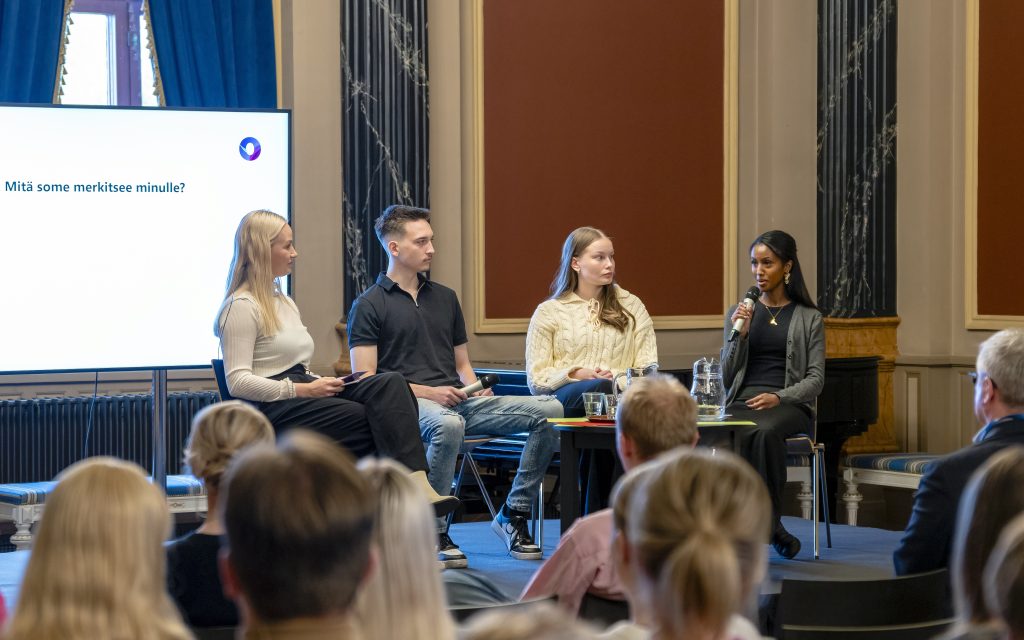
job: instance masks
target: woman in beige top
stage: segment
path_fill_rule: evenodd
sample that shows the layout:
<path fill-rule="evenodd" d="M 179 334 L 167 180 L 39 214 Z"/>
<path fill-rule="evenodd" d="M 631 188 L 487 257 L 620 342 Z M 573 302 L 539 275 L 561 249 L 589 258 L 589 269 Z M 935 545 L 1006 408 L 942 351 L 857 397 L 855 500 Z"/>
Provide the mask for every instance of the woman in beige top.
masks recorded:
<path fill-rule="evenodd" d="M 531 319 L 527 336 L 526 361 L 528 385 L 534 395 L 555 395 L 564 406 L 566 417 L 583 416 L 582 393 L 594 391 L 611 393 L 614 376 L 629 367 L 645 367 L 657 362 L 657 347 L 652 321 L 642 301 L 615 283 L 614 248 L 611 239 L 603 231 L 590 227 L 580 227 L 569 234 L 563 246 L 561 262 L 551 287 L 552 296 L 540 304 Z"/>

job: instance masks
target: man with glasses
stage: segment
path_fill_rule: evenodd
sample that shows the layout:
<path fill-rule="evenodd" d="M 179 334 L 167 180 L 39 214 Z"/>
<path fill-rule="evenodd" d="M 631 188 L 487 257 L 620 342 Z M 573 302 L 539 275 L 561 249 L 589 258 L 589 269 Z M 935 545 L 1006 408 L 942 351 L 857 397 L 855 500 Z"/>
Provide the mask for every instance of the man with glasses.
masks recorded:
<path fill-rule="evenodd" d="M 998 332 L 981 344 L 974 374 L 974 412 L 982 427 L 974 437 L 972 444 L 938 460 L 926 469 L 915 497 L 912 514 L 899 547 L 894 554 L 895 571 L 900 576 L 948 567 L 956 518 L 961 495 L 973 472 L 995 453 L 1008 446 L 1024 445 L 1024 329 L 1011 329 Z"/>

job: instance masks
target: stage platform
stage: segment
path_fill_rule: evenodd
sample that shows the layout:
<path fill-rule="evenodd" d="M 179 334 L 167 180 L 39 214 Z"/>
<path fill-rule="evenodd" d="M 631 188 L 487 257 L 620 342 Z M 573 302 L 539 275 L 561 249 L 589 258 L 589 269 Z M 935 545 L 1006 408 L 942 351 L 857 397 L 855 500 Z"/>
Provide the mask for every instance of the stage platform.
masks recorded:
<path fill-rule="evenodd" d="M 795 517 L 784 517 L 784 525 L 803 542 L 803 548 L 796 558 L 788 561 L 769 550 L 769 578 L 761 589 L 764 595 L 778 593 L 783 578 L 816 579 L 875 579 L 893 576 L 892 555 L 903 532 L 843 525 L 832 525 L 833 549 L 826 548 L 824 543 L 825 527 L 821 525 L 822 547 L 820 560 L 814 560 L 811 548 L 811 522 Z M 467 554 L 470 564 L 468 571 L 480 573 L 490 579 L 511 599 L 515 599 L 541 561 L 519 561 L 508 556 L 499 538 L 491 531 L 489 521 L 453 525 L 451 535 Z M 10 608 L 16 600 L 18 588 L 30 551 L 0 552 L 0 589 Z M 549 556 L 557 543 L 559 532 L 559 520 L 551 519 L 544 523 L 544 545 L 545 557 Z"/>

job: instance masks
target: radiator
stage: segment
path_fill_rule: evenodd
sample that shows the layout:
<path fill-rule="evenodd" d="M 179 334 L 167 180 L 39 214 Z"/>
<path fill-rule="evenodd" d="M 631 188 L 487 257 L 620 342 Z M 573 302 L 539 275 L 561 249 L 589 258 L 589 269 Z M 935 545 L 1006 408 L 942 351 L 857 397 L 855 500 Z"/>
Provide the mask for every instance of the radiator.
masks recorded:
<path fill-rule="evenodd" d="M 0 484 L 51 480 L 63 469 L 86 456 L 108 455 L 132 461 L 149 470 L 152 465 L 152 397 L 147 395 L 96 396 L 87 453 L 83 451 L 92 397 L 71 397 L 0 401 Z M 192 418 L 199 410 L 220 400 L 216 392 L 185 392 L 168 394 L 166 431 L 167 441 L 166 469 L 168 474 L 182 473 L 182 457 Z"/>

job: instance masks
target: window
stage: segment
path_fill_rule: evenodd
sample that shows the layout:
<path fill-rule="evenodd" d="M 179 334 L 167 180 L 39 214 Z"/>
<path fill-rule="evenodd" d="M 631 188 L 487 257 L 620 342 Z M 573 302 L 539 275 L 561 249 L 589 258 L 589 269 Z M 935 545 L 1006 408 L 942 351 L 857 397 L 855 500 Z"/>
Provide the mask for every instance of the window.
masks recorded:
<path fill-rule="evenodd" d="M 76 0 L 69 16 L 68 39 L 65 51 L 64 84 L 60 102 L 66 104 L 158 106 L 158 100 L 155 94 L 152 58 L 148 46 L 149 32 L 142 9 L 142 0 Z"/>

